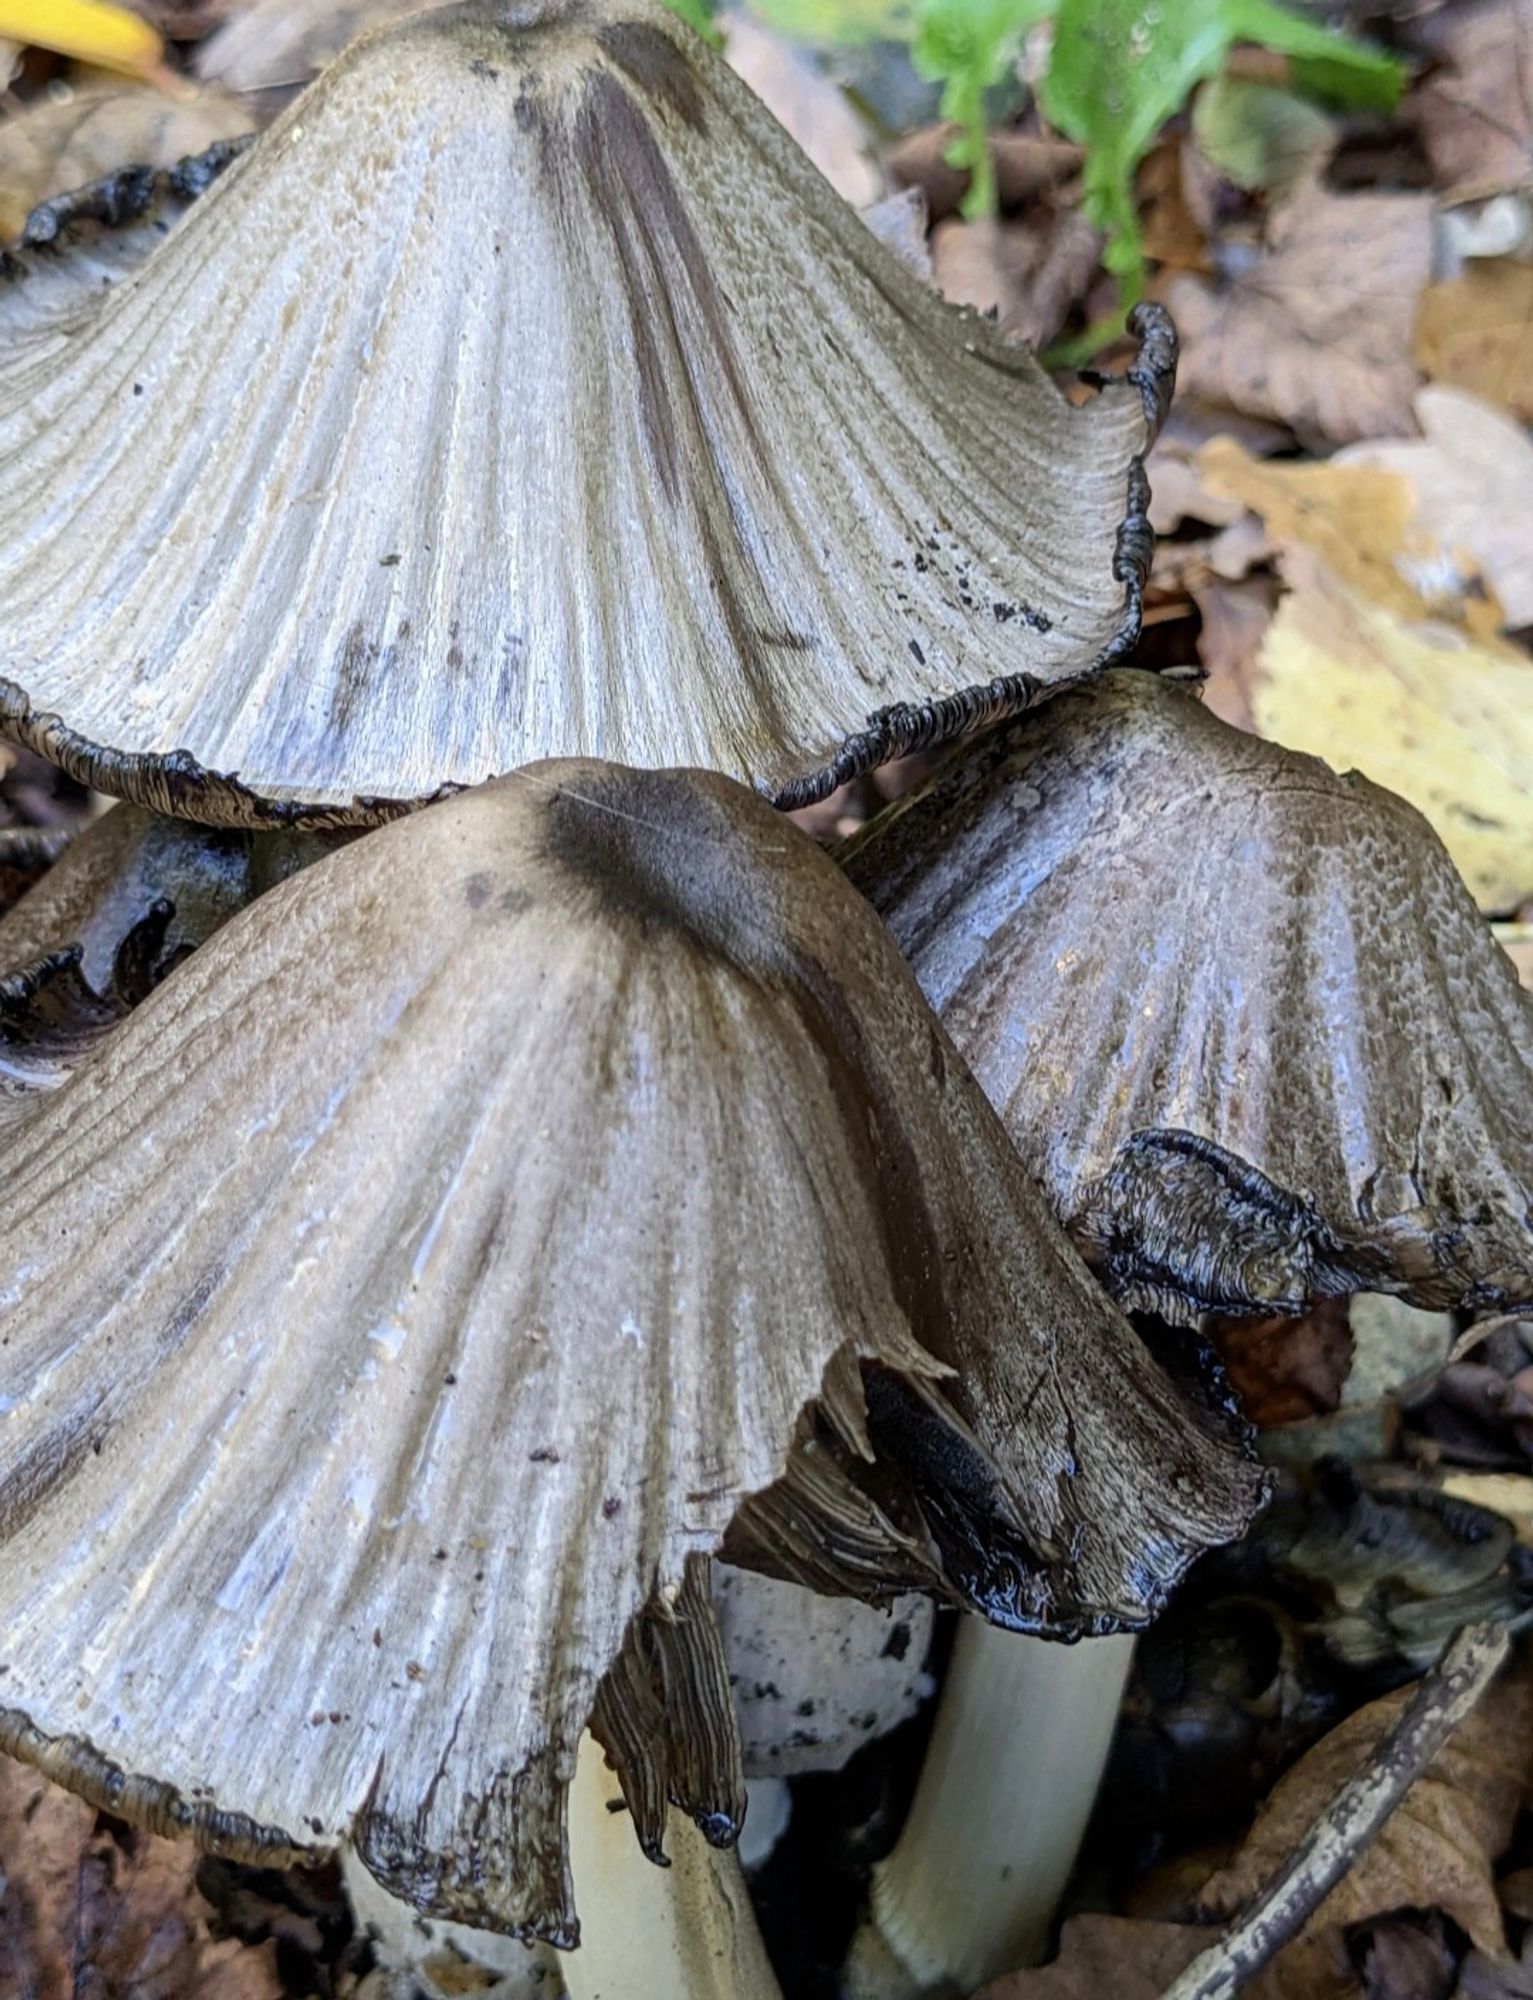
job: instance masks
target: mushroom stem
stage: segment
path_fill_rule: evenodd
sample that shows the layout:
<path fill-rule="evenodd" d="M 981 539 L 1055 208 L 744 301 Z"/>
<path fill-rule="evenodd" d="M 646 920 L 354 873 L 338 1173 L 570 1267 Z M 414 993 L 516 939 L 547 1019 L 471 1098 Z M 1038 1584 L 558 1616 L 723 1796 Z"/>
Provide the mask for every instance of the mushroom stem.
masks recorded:
<path fill-rule="evenodd" d="M 961 1619 L 931 1741 L 910 1814 L 894 1851 L 875 1871 L 869 1909 L 851 1948 L 844 1989 L 849 2000 L 938 2000 L 972 1991 L 990 1977 L 1040 1959 L 1088 1820 L 1112 1738 L 1132 1651 L 1131 1638 L 1090 1639 L 1072 1646 L 1016 1635 L 969 1616 Z"/>
<path fill-rule="evenodd" d="M 712 1848 L 688 1818 L 672 1810 L 665 1835 L 670 1868 L 655 1867 L 640 1851 L 628 1812 L 610 1809 L 622 1800 L 618 1783 L 593 1737 L 584 1736 L 568 1805 L 569 1850 L 581 1930 L 581 1946 L 560 1960 L 570 2000 L 782 2000 L 761 1939 L 744 1876 L 735 1853 Z"/>

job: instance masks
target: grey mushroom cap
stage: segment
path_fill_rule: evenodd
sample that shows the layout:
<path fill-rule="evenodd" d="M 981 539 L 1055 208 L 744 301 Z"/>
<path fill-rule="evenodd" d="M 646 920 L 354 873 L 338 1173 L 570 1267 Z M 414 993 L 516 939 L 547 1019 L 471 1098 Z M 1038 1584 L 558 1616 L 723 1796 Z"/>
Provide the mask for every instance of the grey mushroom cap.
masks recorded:
<path fill-rule="evenodd" d="M 1370 783 L 1226 726 L 1185 689 L 1123 670 L 1011 726 L 848 844 L 845 866 L 885 919 L 928 996 L 1082 1248 L 1125 1302 L 1173 1315 L 1301 1308 L 1314 1298 L 1365 1290 L 1396 1293 L 1420 1307 L 1507 1307 L 1533 1302 L 1533 1007 L 1434 833 L 1411 806 Z"/>
<path fill-rule="evenodd" d="M 480 0 L 411 17 L 359 40 L 180 219 L 146 261 L 61 318 L 54 302 L 0 344 L 0 601 L 0 727 L 101 789 L 206 823 L 362 823 L 545 754 L 721 769 L 793 805 L 883 758 L 1007 713 L 1097 669 L 1135 636 L 1149 541 L 1141 460 L 1170 390 L 1176 344 L 1164 314 L 1145 308 L 1141 362 L 1078 408 L 989 324 L 934 297 L 840 202 L 741 80 L 658 0 Z"/>
<path fill-rule="evenodd" d="M 640 1842 L 658 1855 L 669 1796 L 725 1841 L 738 1825 L 744 1786 L 723 1653 L 708 1601 L 707 1558 L 737 1546 L 758 1569 L 874 1600 L 915 1583 L 1005 1623 L 1066 1634 L 1145 1622 L 1198 1551 L 1240 1531 L 1262 1482 L 1226 1426 L 1186 1399 L 1085 1272 L 872 913 L 813 842 L 752 794 L 718 776 L 557 763 L 445 802 L 357 840 L 260 897 L 176 969 L 69 1080 L 10 1128 L 0 1252 L 7 1345 L 0 1442 L 0 1744 L 123 1815 L 252 1858 L 351 1844 L 383 1885 L 427 1914 L 571 1944 L 577 1932 L 562 1828 L 577 1739 L 588 1722 L 617 1764 Z"/>

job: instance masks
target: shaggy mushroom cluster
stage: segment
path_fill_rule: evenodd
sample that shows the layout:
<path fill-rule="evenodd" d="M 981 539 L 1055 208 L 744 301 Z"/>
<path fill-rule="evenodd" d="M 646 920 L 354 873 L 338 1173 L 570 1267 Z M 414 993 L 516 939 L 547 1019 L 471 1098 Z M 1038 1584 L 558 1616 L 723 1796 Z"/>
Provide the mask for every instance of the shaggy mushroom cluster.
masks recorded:
<path fill-rule="evenodd" d="M 56 203 L 0 277 L 0 727 L 120 799 L 0 921 L 0 1746 L 122 1817 L 248 1861 L 343 1853 L 362 1914 L 441 1944 L 477 1931 L 531 1993 L 769 1996 L 776 1990 L 731 1848 L 755 1777 L 846 1757 L 849 1716 L 897 1720 L 918 1696 L 922 1650 L 875 1671 L 881 1628 L 826 1601 L 929 1601 L 962 1613 L 926 1776 L 850 1958 L 850 1990 L 886 1996 L 964 1989 L 1040 1945 L 1092 1795 L 1128 1652 L 1191 1561 L 1251 1519 L 1263 1482 L 1194 1323 L 1364 1287 L 1463 1308 L 1533 1303 L 1531 1013 L 1430 831 L 1398 800 L 1223 727 L 1184 689 L 1109 667 L 1135 637 L 1148 543 L 1142 459 L 1170 392 L 1174 339 L 1146 309 L 1138 364 L 1077 405 L 990 326 L 933 298 L 833 195 L 716 55 L 652 0 L 468 0 L 364 36 L 247 151 L 140 184 L 135 201 Z M 952 764 L 841 855 L 826 854 L 784 812 L 891 755 L 952 740 Z M 791 1741 L 735 1699 L 769 1634 L 825 1713 Z"/>

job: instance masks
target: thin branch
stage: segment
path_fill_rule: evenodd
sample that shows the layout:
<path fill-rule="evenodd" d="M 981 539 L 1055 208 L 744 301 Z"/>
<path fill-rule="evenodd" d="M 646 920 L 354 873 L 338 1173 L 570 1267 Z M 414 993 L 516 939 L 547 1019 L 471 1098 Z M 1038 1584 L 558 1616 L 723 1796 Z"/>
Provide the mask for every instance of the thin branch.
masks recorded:
<path fill-rule="evenodd" d="M 1162 2000 L 1228 2000 L 1253 1978 L 1299 1930 L 1329 1892 L 1349 1870 L 1456 1728 L 1476 1705 L 1510 1652 L 1512 1634 L 1504 1624 L 1479 1624 L 1460 1629 L 1434 1670 L 1422 1679 L 1409 1706 L 1375 1748 L 1359 1772 L 1341 1789 L 1255 1904 L 1167 1988 Z"/>

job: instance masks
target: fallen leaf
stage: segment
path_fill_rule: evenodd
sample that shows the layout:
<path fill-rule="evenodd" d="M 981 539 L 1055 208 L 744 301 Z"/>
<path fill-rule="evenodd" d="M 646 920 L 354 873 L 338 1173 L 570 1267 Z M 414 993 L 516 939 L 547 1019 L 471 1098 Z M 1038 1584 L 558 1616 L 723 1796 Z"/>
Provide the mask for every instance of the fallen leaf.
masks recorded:
<path fill-rule="evenodd" d="M 1402 471 L 1341 455 L 1321 462 L 1264 461 L 1253 458 L 1232 439 L 1218 437 L 1199 453 L 1196 470 L 1212 492 L 1243 504 L 1261 518 L 1270 542 L 1282 549 L 1298 545 L 1311 550 L 1340 581 L 1407 623 L 1438 618 L 1460 625 L 1492 648 L 1499 646 L 1500 609 L 1486 597 L 1474 566 L 1462 567 L 1417 518 L 1416 489 Z M 1533 577 L 1533 551 L 1527 552 Z"/>
<path fill-rule="evenodd" d="M 163 46 L 160 36 L 149 23 L 125 6 L 110 4 L 110 0 L 0 0 L 0 36 L 117 72 L 147 77 L 160 75 Z"/>
<path fill-rule="evenodd" d="M 1491 405 L 1463 390 L 1435 384 L 1422 388 L 1414 403 L 1422 438 L 1362 443 L 1348 448 L 1331 462 L 1337 466 L 1368 466 L 1396 473 L 1409 483 L 1414 501 L 1413 524 L 1449 553 L 1467 555 L 1493 588 L 1510 628 L 1533 625 L 1533 441 L 1523 429 Z"/>
<path fill-rule="evenodd" d="M 1335 441 L 1401 433 L 1410 428 L 1410 402 L 1420 380 L 1410 354 L 1417 304 L 1431 276 L 1433 202 L 1428 194 L 1334 194 L 1313 186 L 1279 210 L 1269 225 L 1266 247 L 1243 266 L 1227 251 L 1227 275 L 1221 283 L 1186 274 L 1174 278 L 1163 294 L 1182 334 L 1180 390 L 1289 424 L 1302 435 Z"/>
<path fill-rule="evenodd" d="M 95 1809 L 12 1759 L 0 1757 L 0 1992 L 33 2000 L 90 2000 L 90 1996 L 120 1995 L 133 2000 L 279 2000 L 285 1988 L 277 1973 L 275 1945 L 252 1947 L 210 1934 L 210 1909 L 195 1886 L 198 1852 L 191 1843 L 161 1839 L 102 1821 Z"/>
<path fill-rule="evenodd" d="M 1203 184 L 1214 180 L 1201 156 L 1176 133 L 1169 134 L 1153 147 L 1139 170 L 1136 183 L 1145 253 L 1162 265 L 1205 273 L 1211 269 L 1208 240 L 1213 222 L 1212 204 L 1206 197 L 1209 191 Z"/>
<path fill-rule="evenodd" d="M 862 219 L 872 234 L 923 282 L 934 284 L 935 280 L 928 238 L 928 215 L 924 196 L 919 188 L 906 188 L 885 196 L 862 211 Z"/>
<path fill-rule="evenodd" d="M 198 48 L 195 68 L 203 79 L 219 82 L 237 93 L 273 92 L 262 106 L 264 116 L 280 108 L 279 89 L 299 89 L 358 35 L 414 11 L 425 11 L 447 4 L 447 0 L 249 0 Z"/>
<path fill-rule="evenodd" d="M 1424 27 L 1423 40 L 1442 66 L 1415 94 L 1413 104 L 1441 199 L 1451 203 L 1480 200 L 1533 183 L 1533 0 L 1480 0 L 1479 5 L 1460 2 L 1440 9 Z"/>
<path fill-rule="evenodd" d="M 1454 1734 L 1300 1934 L 1274 1961 L 1271 1971 L 1285 1992 L 1313 1996 L 1324 1983 L 1323 1967 L 1333 1961 L 1338 1932 L 1397 1909 L 1442 1909 L 1487 1955 L 1505 1956 L 1506 1940 L 1492 1864 L 1507 1845 L 1533 1771 L 1533 1679 L 1516 1668 L 1497 1683 Z M 1357 1710 L 1305 1755 L 1276 1785 L 1231 1864 L 1208 1881 L 1199 1899 L 1198 1914 L 1211 1919 L 1230 1918 L 1264 1888 L 1411 1700 L 1414 1689 L 1406 1686 Z"/>
<path fill-rule="evenodd" d="M 727 18 L 725 51 L 730 65 L 759 96 L 839 194 L 853 206 L 864 209 L 884 194 L 883 178 L 871 156 L 869 131 L 842 91 L 806 51 L 796 48 L 744 11 L 736 11 Z"/>
<path fill-rule="evenodd" d="M 1288 1315 L 1241 1319 L 1212 1316 L 1207 1324 L 1208 1335 L 1224 1362 L 1226 1373 L 1248 1419 L 1262 1429 L 1332 1412 L 1338 1407 L 1351 1363 L 1353 1344 L 1345 1299 L 1329 1299 L 1297 1319 Z"/>
<path fill-rule="evenodd" d="M 1078 210 L 1047 210 L 1026 225 L 986 216 L 967 221 L 952 216 L 935 227 L 931 241 L 934 277 L 938 290 L 951 301 L 993 315 L 1008 338 L 1041 348 L 1060 330 L 1072 307 L 1083 298 L 1099 268 L 1100 241 Z"/>
<path fill-rule="evenodd" d="M 1025 208 L 1078 174 L 1083 158 L 1083 149 L 1066 140 L 997 130 L 990 135 L 991 155 L 1001 209 Z M 920 186 L 924 192 L 934 221 L 956 213 L 969 186 L 969 170 L 952 165 L 946 157 L 959 128 L 946 124 L 923 127 L 902 139 L 886 153 L 886 167 L 896 186 Z"/>
<path fill-rule="evenodd" d="M 1432 378 L 1464 388 L 1528 420 L 1533 420 L 1533 266 L 1505 259 L 1470 262 L 1462 276 L 1429 287 L 1421 297 L 1414 344 L 1415 361 Z"/>
<path fill-rule="evenodd" d="M 1492 926 L 1495 937 L 1511 959 L 1518 972 L 1519 979 L 1524 986 L 1533 989 L 1533 923 L 1511 922 Z"/>
<path fill-rule="evenodd" d="M 219 89 L 205 89 L 177 99 L 143 87 L 121 86 L 77 90 L 61 99 L 42 98 L 0 124 L 0 244 L 18 238 L 29 212 L 38 204 L 129 167 L 165 168 L 220 141 L 253 131 L 256 121 L 247 108 Z"/>
<path fill-rule="evenodd" d="M 1276 581 L 1257 577 L 1234 582 L 1210 573 L 1192 585 L 1192 594 L 1201 619 L 1197 653 L 1207 676 L 1203 699 L 1206 707 L 1233 726 L 1256 731 L 1249 699 L 1249 685 L 1278 600 Z"/>
<path fill-rule="evenodd" d="M 986 1986 L 975 2000 L 1104 2000 L 1157 2000 L 1163 1990 L 1217 1935 L 1208 1927 L 1090 1914 L 1071 1917 L 1062 1928 L 1058 1958 L 1046 1967 L 1015 1972 Z"/>
<path fill-rule="evenodd" d="M 1324 759 L 1338 769 L 1354 768 L 1405 797 L 1428 817 L 1483 910 L 1514 910 L 1533 888 L 1533 662 L 1475 644 L 1441 627 L 1409 627 L 1340 582 L 1308 551 L 1296 548 L 1285 557 L 1284 571 L 1292 587 L 1267 631 L 1248 698 L 1258 733 Z"/>
<path fill-rule="evenodd" d="M 1425 1916 L 1406 1915 L 1387 1917 L 1348 1938 L 1349 1954 L 1360 1971 L 1364 2000 L 1451 2000 L 1456 1980 L 1456 1953 L 1449 1948 L 1440 1914 Z"/>
<path fill-rule="evenodd" d="M 1525 1943 L 1522 1959 L 1517 1963 L 1498 1962 L 1475 1950 L 1467 1954 L 1461 1967 L 1453 2000 L 1533 2000 L 1533 1942 Z"/>
<path fill-rule="evenodd" d="M 1441 1490 L 1446 1494 L 1497 1514 L 1514 1524 L 1519 1542 L 1533 1548 L 1533 1477 L 1521 1474 L 1451 1471 L 1442 1478 Z"/>

